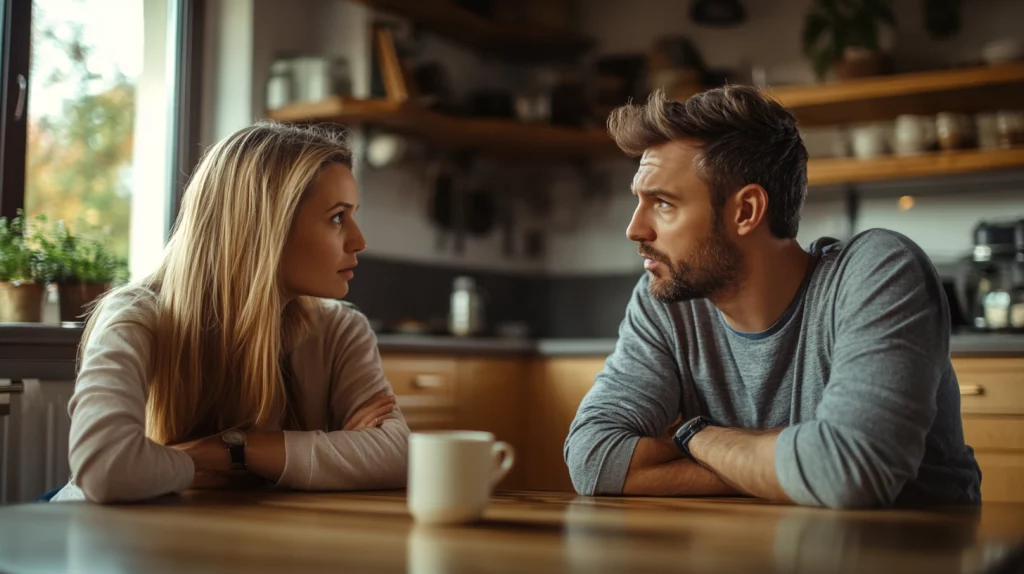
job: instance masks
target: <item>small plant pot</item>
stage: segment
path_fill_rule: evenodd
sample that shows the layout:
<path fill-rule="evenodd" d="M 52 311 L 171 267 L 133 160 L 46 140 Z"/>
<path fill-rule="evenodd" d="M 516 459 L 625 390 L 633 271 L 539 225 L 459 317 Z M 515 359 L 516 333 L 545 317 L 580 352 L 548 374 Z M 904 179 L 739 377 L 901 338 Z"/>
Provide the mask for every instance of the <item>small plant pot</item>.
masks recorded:
<path fill-rule="evenodd" d="M 848 48 L 845 52 L 842 60 L 836 63 L 834 70 L 837 78 L 843 80 L 883 75 L 892 73 L 892 61 L 889 55 L 879 52 L 853 48 Z"/>
<path fill-rule="evenodd" d="M 42 321 L 43 300 L 46 286 L 30 282 L 0 282 L 0 322 L 10 322 L 37 323 Z"/>
<path fill-rule="evenodd" d="M 110 284 L 58 284 L 58 288 L 60 319 L 63 322 L 81 322 L 85 320 L 85 316 L 90 310 L 90 304 L 110 289 Z"/>

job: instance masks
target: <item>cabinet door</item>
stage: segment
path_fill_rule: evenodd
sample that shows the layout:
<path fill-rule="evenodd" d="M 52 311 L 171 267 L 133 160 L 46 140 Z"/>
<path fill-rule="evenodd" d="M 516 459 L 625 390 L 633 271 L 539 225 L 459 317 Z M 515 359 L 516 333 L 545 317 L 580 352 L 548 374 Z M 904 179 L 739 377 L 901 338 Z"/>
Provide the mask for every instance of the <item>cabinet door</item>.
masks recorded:
<path fill-rule="evenodd" d="M 532 363 L 525 412 L 525 427 L 527 435 L 527 488 L 541 490 L 573 491 L 573 487 L 563 457 L 563 446 L 571 423 L 582 399 L 592 386 L 596 375 L 604 368 L 605 358 L 557 358 L 536 360 Z"/>
<path fill-rule="evenodd" d="M 382 355 L 382 366 L 385 376 L 393 387 L 399 405 L 411 430 L 437 430 L 453 428 L 455 423 L 455 406 L 454 395 L 456 383 L 456 362 L 454 358 L 410 355 Z"/>
<path fill-rule="evenodd" d="M 526 448 L 523 438 L 523 406 L 527 385 L 527 361 L 522 358 L 460 358 L 457 362 L 457 380 L 455 388 L 455 428 L 492 432 L 498 440 L 508 442 L 516 450 L 516 460 L 512 470 L 497 487 L 505 489 L 523 488 L 524 467 Z"/>
<path fill-rule="evenodd" d="M 960 385 L 961 401 L 961 409 L 964 414 L 1024 415 L 1024 358 L 973 358 L 954 358 L 952 362 Z"/>
<path fill-rule="evenodd" d="M 964 440 L 973 448 L 982 473 L 982 501 L 1001 502 L 1024 502 L 1024 489 L 1020 489 L 1024 481 L 1024 416 L 989 416 L 968 414 L 963 417 Z"/>

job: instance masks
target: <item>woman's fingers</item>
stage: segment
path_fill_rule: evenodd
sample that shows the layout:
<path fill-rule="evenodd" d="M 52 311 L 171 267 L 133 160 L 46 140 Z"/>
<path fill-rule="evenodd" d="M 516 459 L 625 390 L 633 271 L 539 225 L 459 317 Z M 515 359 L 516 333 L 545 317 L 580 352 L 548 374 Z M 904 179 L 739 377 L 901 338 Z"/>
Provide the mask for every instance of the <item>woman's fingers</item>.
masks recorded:
<path fill-rule="evenodd" d="M 346 422 L 343 426 L 343 430 L 355 430 L 363 427 L 372 422 L 373 418 L 382 416 L 381 412 L 390 412 L 396 403 L 395 397 L 391 395 L 385 395 L 375 399 L 368 401 L 355 412 Z"/>

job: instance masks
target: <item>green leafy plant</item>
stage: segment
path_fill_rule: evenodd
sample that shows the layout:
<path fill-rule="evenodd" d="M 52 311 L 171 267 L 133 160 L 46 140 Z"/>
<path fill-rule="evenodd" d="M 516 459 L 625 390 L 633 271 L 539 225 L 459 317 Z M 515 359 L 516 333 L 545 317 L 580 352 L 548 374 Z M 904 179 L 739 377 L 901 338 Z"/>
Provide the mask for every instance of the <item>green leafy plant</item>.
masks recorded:
<path fill-rule="evenodd" d="M 35 236 L 40 257 L 37 267 L 46 280 L 60 284 L 111 284 L 127 279 L 127 264 L 113 255 L 103 242 L 92 236 L 76 235 L 61 220 L 54 224 L 43 226 L 42 231 Z"/>
<path fill-rule="evenodd" d="M 32 243 L 37 237 L 39 226 L 31 224 L 25 217 L 23 211 L 19 210 L 14 218 L 9 220 L 5 217 L 0 217 L 0 282 L 46 282 L 45 272 L 40 268 L 41 259 L 37 250 L 32 247 Z M 36 223 L 45 223 L 45 218 L 36 218 Z"/>
<path fill-rule="evenodd" d="M 819 79 L 823 79 L 831 67 L 842 60 L 847 48 L 861 48 L 874 52 L 879 51 L 879 24 L 895 25 L 895 19 L 890 0 L 816 0 L 806 16 L 803 31 L 803 52 L 810 60 Z"/>

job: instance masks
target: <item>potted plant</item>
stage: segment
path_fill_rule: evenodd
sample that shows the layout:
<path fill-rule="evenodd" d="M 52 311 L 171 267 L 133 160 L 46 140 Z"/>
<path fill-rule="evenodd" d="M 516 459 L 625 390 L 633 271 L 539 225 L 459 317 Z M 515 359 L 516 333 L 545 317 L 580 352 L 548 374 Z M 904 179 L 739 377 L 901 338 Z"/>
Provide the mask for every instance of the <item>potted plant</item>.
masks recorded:
<path fill-rule="evenodd" d="M 42 309 L 46 280 L 41 278 L 38 253 L 29 246 L 37 231 L 27 223 L 23 213 L 19 210 L 17 216 L 9 221 L 6 217 L 0 217 L 0 322 L 40 322 L 42 318 Z"/>
<path fill-rule="evenodd" d="M 47 232 L 38 234 L 39 249 L 42 254 L 39 266 L 41 274 L 57 285 L 61 322 L 79 322 L 88 312 L 92 303 L 107 291 L 116 282 L 124 279 L 126 273 L 125 264 L 110 253 L 102 242 L 92 237 L 75 235 L 61 220 L 47 228 Z"/>
<path fill-rule="evenodd" d="M 883 53 L 880 44 L 880 26 L 885 25 L 896 26 L 890 0 L 815 0 L 805 19 L 803 31 L 803 51 L 810 60 L 819 79 L 824 79 L 829 70 L 834 70 L 837 77 L 844 79 L 882 74 L 890 71 L 891 63 L 888 55 Z"/>

